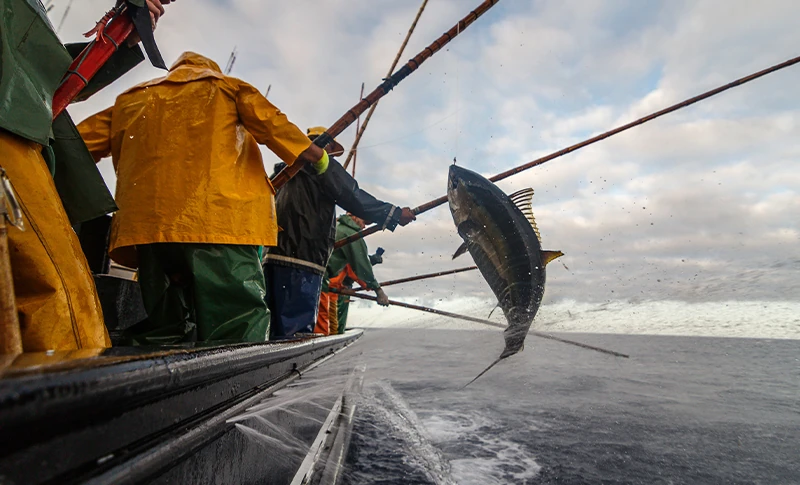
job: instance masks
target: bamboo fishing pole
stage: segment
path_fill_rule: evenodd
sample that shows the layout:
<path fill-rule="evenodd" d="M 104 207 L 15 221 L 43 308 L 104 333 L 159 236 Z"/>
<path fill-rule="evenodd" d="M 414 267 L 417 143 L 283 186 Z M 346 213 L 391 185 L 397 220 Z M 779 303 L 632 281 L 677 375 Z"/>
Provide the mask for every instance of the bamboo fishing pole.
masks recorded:
<path fill-rule="evenodd" d="M 420 275 L 382 282 L 379 283 L 381 287 L 428 279 L 436 277 L 470 271 L 477 269 L 476 265 L 467 267 Z M 356 291 L 362 291 L 367 288 L 357 288 Z"/>
<path fill-rule="evenodd" d="M 370 109 L 365 118 L 364 123 L 361 127 L 356 129 L 356 136 L 343 166 L 346 170 L 352 158 L 355 172 L 355 167 L 358 145 L 375 110 L 376 110 L 378 103 L 377 101 Z M 405 38 L 398 51 L 388 71 L 387 76 L 391 76 L 418 22 L 427 4 L 428 0 L 423 1 L 407 33 Z M 362 98 L 363 96 L 363 84 L 362 86 Z"/>
<path fill-rule="evenodd" d="M 389 305 L 391 305 L 421 311 L 452 318 L 484 324 L 505 329 L 507 326 L 490 320 L 467 316 L 453 313 L 428 307 L 389 300 Z M 557 337 L 536 331 L 529 331 L 529 334 L 542 338 L 552 340 L 571 345 L 619 357 L 629 358 L 629 355 L 606 349 L 570 340 Z M 360 293 L 351 290 L 328 288 L 330 292 L 351 297 L 355 297 L 372 301 L 377 301 L 377 297 Z"/>
<path fill-rule="evenodd" d="M 800 62 L 799 56 L 741 78 L 648 115 L 626 124 L 600 134 L 517 167 L 513 168 L 489 178 L 493 183 L 575 151 L 647 122 L 696 103 L 735 87 L 742 85 L 766 75 L 791 66 Z M 336 242 L 335 247 L 337 248 L 382 230 L 380 225 L 375 225 Z M 411 210 L 417 215 L 424 213 L 447 202 L 447 196 L 442 196 L 419 206 Z"/>
<path fill-rule="evenodd" d="M 352 177 L 355 178 L 356 174 L 357 157 L 357 153 L 352 156 L 353 165 L 352 170 Z M 366 83 L 362 82 L 361 87 L 359 101 L 363 99 L 364 95 L 365 84 Z M 360 130 L 360 115 L 356 121 L 356 132 L 358 133 Z M 377 106 L 377 102 L 370 110 L 370 112 Z M 350 155 L 348 155 L 347 161 L 350 162 Z M 351 147 L 351 154 L 355 153 Z M 344 169 L 347 170 L 347 164 L 345 164 Z"/>
<path fill-rule="evenodd" d="M 378 87 L 352 108 L 348 111 L 322 134 L 315 138 L 314 144 L 323 148 L 345 129 L 355 121 L 359 115 L 363 113 L 385 95 L 399 83 L 413 72 L 417 70 L 421 64 L 432 56 L 501 0 L 486 0 L 462 19 L 458 23 L 423 50 L 392 75 L 385 79 Z M 304 162 L 297 162 L 278 173 L 272 181 L 272 185 L 277 189 L 284 185 L 287 181 L 303 168 Z"/>

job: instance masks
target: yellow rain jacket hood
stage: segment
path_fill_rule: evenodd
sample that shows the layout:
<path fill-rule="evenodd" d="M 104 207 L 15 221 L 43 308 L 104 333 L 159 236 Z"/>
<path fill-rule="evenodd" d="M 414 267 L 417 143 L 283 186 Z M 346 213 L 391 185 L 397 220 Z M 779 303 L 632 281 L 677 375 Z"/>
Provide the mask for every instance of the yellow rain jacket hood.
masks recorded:
<path fill-rule="evenodd" d="M 82 122 L 78 128 L 95 160 L 111 155 L 117 176 L 116 200 L 120 210 L 114 216 L 109 250 L 113 259 L 124 266 L 137 267 L 135 245 L 165 242 L 229 244 L 275 246 L 277 239 L 277 226 L 274 205 L 274 191 L 266 174 L 257 143 L 263 144 L 290 166 L 312 142 L 254 87 L 238 79 L 225 76 L 215 62 L 196 53 L 186 52 L 175 62 L 167 76 L 138 85 L 119 96 L 114 105 Z"/>

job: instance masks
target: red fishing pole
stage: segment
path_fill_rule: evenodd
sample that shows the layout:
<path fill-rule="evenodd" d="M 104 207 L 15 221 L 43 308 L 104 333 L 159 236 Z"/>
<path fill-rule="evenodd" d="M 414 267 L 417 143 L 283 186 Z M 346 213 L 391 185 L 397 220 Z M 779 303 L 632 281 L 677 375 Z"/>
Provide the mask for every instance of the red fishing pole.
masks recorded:
<path fill-rule="evenodd" d="M 139 33 L 143 46 L 151 62 L 155 67 L 166 69 L 163 59 L 155 43 L 151 26 L 150 13 L 146 7 L 140 7 L 126 2 L 122 2 L 106 14 L 87 35 L 96 34 L 95 39 L 75 58 L 54 94 L 52 106 L 53 119 L 59 116 L 64 110 L 78 95 L 87 86 L 89 82 L 135 30 Z"/>
<path fill-rule="evenodd" d="M 88 45 L 74 60 L 54 95 L 52 109 L 54 119 L 59 116 L 87 85 L 92 78 L 134 30 L 134 25 L 130 17 L 127 13 L 127 5 L 123 3 L 108 12 L 97 25 L 97 38 Z"/>

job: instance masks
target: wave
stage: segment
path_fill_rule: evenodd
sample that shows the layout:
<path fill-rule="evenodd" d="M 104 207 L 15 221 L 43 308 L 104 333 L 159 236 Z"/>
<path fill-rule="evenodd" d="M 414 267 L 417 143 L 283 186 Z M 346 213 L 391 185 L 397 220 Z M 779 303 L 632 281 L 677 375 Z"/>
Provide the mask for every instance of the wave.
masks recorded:
<path fill-rule="evenodd" d="M 741 301 L 689 302 L 673 300 L 645 301 L 614 300 L 601 303 L 580 302 L 573 300 L 562 300 L 541 306 L 533 325 L 533 330 L 559 332 L 631 334 L 789 339 L 800 339 L 800 301 Z M 356 306 L 351 309 L 350 325 L 369 328 L 427 328 L 469 330 L 483 330 L 491 328 L 485 325 L 401 309 L 377 309 L 373 307 Z M 486 319 L 495 302 L 473 298 L 456 298 L 434 304 L 435 308 Z M 501 312 L 493 312 L 492 321 L 505 322 Z"/>

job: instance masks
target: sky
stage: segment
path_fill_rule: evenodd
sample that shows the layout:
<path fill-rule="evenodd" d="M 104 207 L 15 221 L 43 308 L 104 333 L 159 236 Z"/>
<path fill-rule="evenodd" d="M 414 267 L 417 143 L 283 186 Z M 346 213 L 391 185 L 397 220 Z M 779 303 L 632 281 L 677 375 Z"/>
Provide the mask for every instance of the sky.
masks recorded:
<path fill-rule="evenodd" d="M 542 1 L 503 0 L 381 100 L 360 146 L 356 176 L 362 188 L 385 201 L 413 207 L 445 194 L 448 166 L 454 161 L 488 177 L 715 87 L 800 54 L 800 3 L 792 0 Z M 498 183 L 507 194 L 528 186 L 535 190 L 533 207 L 545 248 L 562 250 L 567 256 L 549 265 L 545 301 L 658 301 L 715 302 L 732 300 L 793 301 L 800 299 L 800 141 L 800 66 L 791 67 Z M 202 53 L 224 66 L 235 46 L 239 54 L 231 74 L 264 90 L 271 85 L 270 98 L 299 127 L 330 125 L 357 102 L 362 81 L 369 93 L 384 78 L 421 2 L 416 0 L 324 0 L 291 2 L 272 0 L 179 0 L 168 8 L 155 34 L 168 65 L 185 49 Z M 379 281 L 471 265 L 469 254 L 451 262 L 451 255 L 461 242 L 446 205 L 422 215 L 411 225 L 367 238 L 370 249 L 385 248 L 384 263 L 374 269 Z M 493 300 L 491 291 L 476 271 L 385 289 L 391 297 L 435 305 L 456 299 Z M 430 0 L 402 58 L 411 58 L 481 2 L 476 0 Z M 103 92 L 69 109 L 76 122 L 110 105 L 117 94 L 137 83 L 163 74 L 145 62 Z M 59 33 L 63 41 L 78 41 L 110 5 L 109 0 L 74 1 Z M 69 0 L 54 0 L 50 18 L 58 26 Z M 99 165 L 111 188 L 116 183 L 109 159 Z M 348 148 L 353 141 L 354 126 L 337 138 Z M 265 149 L 263 158 L 269 173 L 277 159 Z"/>

